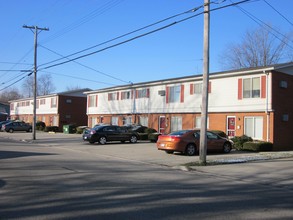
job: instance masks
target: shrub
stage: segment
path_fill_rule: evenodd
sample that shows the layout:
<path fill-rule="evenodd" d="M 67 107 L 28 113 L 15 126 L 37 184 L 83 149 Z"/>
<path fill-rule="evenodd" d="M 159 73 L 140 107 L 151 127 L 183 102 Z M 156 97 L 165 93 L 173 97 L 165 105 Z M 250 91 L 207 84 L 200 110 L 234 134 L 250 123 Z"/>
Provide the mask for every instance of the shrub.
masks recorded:
<path fill-rule="evenodd" d="M 257 152 L 264 151 L 272 151 L 273 147 L 273 145 L 271 142 L 257 141 L 249 142 L 251 141 L 247 142 L 246 141 L 243 145 L 243 150 L 253 151 Z"/>
<path fill-rule="evenodd" d="M 45 123 L 41 121 L 37 121 L 36 124 L 36 130 L 40 130 L 43 131 L 45 129 L 46 125 Z"/>
<path fill-rule="evenodd" d="M 148 133 L 138 133 L 139 139 L 142 140 L 148 140 Z"/>
<path fill-rule="evenodd" d="M 86 126 L 78 126 L 76 129 L 76 133 L 79 134 L 83 134 L 84 130 L 90 128 Z"/>
<path fill-rule="evenodd" d="M 154 133 L 157 132 L 155 129 L 151 128 L 146 128 L 144 132 L 150 134 L 150 133 Z"/>
<path fill-rule="evenodd" d="M 253 139 L 252 138 L 245 135 L 241 136 L 235 136 L 235 137 L 231 139 L 234 143 L 234 148 L 237 150 L 243 150 L 243 145 L 244 143 L 249 141 L 253 141 Z"/>
<path fill-rule="evenodd" d="M 47 132 L 58 132 L 59 130 L 60 129 L 56 126 L 46 126 L 44 131 Z"/>
<path fill-rule="evenodd" d="M 152 142 L 157 142 L 159 134 L 160 135 L 162 134 L 158 133 L 149 133 L 148 136 L 148 140 L 150 140 Z"/>

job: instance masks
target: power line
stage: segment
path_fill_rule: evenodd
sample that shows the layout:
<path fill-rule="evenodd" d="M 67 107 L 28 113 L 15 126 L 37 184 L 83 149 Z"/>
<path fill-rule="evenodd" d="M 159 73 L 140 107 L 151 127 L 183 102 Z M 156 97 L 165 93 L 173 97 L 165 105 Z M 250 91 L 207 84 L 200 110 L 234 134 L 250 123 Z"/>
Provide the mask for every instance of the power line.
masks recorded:
<path fill-rule="evenodd" d="M 289 23 L 293 26 L 293 23 L 282 14 L 275 8 L 265 0 L 262 0 L 268 5 L 276 12 L 282 17 Z"/>
<path fill-rule="evenodd" d="M 87 54 L 79 56 L 75 58 L 55 64 L 51 65 L 48 66 L 40 69 L 41 70 L 47 69 L 61 65 L 89 56 L 93 55 L 100 52 L 113 48 L 132 41 L 146 36 L 162 30 L 170 27 L 177 24 L 181 23 L 185 21 L 193 18 L 205 13 L 206 12 L 201 12 L 199 13 L 188 17 L 174 22 L 164 26 L 148 32 L 131 38 L 115 44 L 109 46 Z M 253 0 L 245 0 L 237 2 L 234 3 L 213 9 L 210 10 L 210 12 L 233 6 L 244 3 L 252 1 Z M 203 6 L 201 6 L 196 9 L 196 10 L 202 7 Z"/>
<path fill-rule="evenodd" d="M 120 79 L 111 75 L 100 71 L 95 69 L 83 64 L 76 61 L 72 61 L 75 63 L 86 68 L 98 73 L 106 76 L 116 80 L 120 81 L 124 83 L 128 83 L 127 81 Z M 64 58 L 64 56 L 44 46 L 40 45 L 39 46 L 55 54 Z M 65 58 L 68 59 L 69 61 L 69 58 Z M 103 83 L 106 84 L 108 83 Z"/>
<path fill-rule="evenodd" d="M 86 51 L 90 50 L 99 46 L 101 46 L 111 42 L 127 36 L 143 30 L 159 24 L 166 21 L 174 18 L 180 16 L 185 15 L 183 14 L 194 12 L 203 7 L 204 6 L 200 6 L 183 12 L 166 18 L 143 27 L 127 33 L 111 39 L 98 44 L 82 50 L 66 56 L 62 58 L 51 61 L 47 63 L 41 64 L 40 66 L 48 65 L 48 64 L 56 62 L 63 59 L 68 58 L 70 57 Z"/>

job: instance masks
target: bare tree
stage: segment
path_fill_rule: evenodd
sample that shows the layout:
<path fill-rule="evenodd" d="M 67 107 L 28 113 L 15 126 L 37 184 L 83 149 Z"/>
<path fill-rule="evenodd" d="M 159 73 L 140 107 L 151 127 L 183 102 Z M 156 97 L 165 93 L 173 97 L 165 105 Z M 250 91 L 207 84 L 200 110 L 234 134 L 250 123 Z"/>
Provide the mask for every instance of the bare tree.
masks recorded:
<path fill-rule="evenodd" d="M 49 94 L 55 90 L 56 89 L 53 83 L 52 78 L 50 74 L 42 74 L 38 79 L 38 95 L 45 95 Z"/>
<path fill-rule="evenodd" d="M 17 88 L 10 88 L 8 89 L 3 91 L 0 95 L 0 101 L 3 102 L 7 102 L 9 101 L 19 99 L 24 97 L 22 95 Z"/>
<path fill-rule="evenodd" d="M 72 91 L 81 89 L 82 88 L 78 85 L 75 86 L 71 85 L 66 87 L 66 91 Z"/>
<path fill-rule="evenodd" d="M 55 90 L 55 87 L 53 83 L 52 78 L 50 74 L 43 74 L 39 76 L 37 80 L 37 95 L 45 95 L 49 94 Z M 34 80 L 33 76 L 29 76 L 31 77 L 26 78 L 23 84 L 23 92 L 26 97 L 31 97 L 33 96 L 34 86 Z"/>
<path fill-rule="evenodd" d="M 244 35 L 241 42 L 237 44 L 230 44 L 227 48 L 225 52 L 221 57 L 222 64 L 229 69 L 245 68 L 252 67 L 265 66 L 279 63 L 283 59 L 290 61 L 289 55 L 287 58 L 285 56 L 287 55 L 286 50 L 288 46 L 289 37 L 276 38 L 276 36 L 271 34 L 266 28 L 262 27 L 247 31 Z"/>

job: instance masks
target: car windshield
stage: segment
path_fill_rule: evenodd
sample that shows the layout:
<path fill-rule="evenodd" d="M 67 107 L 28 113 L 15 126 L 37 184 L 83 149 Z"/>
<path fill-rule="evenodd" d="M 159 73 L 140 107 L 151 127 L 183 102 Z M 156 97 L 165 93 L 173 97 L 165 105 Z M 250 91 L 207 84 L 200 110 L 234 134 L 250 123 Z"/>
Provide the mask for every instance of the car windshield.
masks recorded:
<path fill-rule="evenodd" d="M 175 131 L 170 133 L 169 135 L 176 135 L 181 136 L 188 132 L 192 131 L 190 130 L 181 130 L 179 131 Z"/>

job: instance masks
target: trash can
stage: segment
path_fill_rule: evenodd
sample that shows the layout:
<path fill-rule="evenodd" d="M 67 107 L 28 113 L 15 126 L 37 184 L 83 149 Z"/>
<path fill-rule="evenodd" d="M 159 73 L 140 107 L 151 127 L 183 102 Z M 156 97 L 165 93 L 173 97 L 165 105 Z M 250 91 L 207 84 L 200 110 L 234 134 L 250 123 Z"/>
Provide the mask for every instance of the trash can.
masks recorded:
<path fill-rule="evenodd" d="M 69 125 L 63 125 L 63 133 L 68 134 L 69 134 Z"/>
<path fill-rule="evenodd" d="M 72 134 L 76 132 L 76 126 L 72 124 L 68 124 L 70 125 L 63 125 L 63 133 L 68 134 Z"/>

